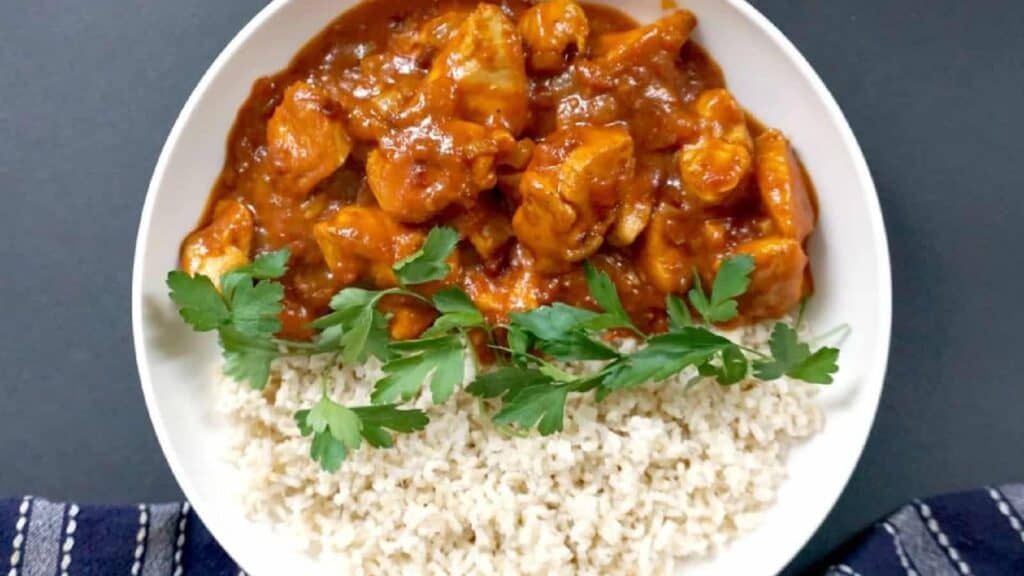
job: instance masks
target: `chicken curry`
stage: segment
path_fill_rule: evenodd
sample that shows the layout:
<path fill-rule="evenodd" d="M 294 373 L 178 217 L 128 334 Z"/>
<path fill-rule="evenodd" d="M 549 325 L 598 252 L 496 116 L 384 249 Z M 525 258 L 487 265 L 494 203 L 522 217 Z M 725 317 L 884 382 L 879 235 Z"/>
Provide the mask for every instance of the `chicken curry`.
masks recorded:
<path fill-rule="evenodd" d="M 396 283 L 391 265 L 417 251 L 432 226 L 452 226 L 462 237 L 444 281 L 416 288 L 427 293 L 446 284 L 459 285 L 492 323 L 501 322 L 510 313 L 557 301 L 592 307 L 581 266 L 588 260 L 611 276 L 633 321 L 647 332 L 666 329 L 665 295 L 689 290 L 698 277 L 708 282 L 725 256 L 750 254 L 756 265 L 748 292 L 740 299 L 740 322 L 782 316 L 812 290 L 804 244 L 815 225 L 814 193 L 784 134 L 756 123 L 727 90 L 719 68 L 689 36 L 697 21 L 692 13 L 678 9 L 643 27 L 613 8 L 559 0 L 531 3 L 513 0 L 492 4 L 466 0 L 370 0 L 343 15 L 303 48 L 285 71 L 257 81 L 229 136 L 226 162 L 200 226 L 182 243 L 182 269 L 216 278 L 260 254 L 286 247 L 291 249 L 280 335 L 294 340 L 313 336 L 309 322 L 327 311 L 331 297 L 346 286 L 389 287 Z M 391 314 L 391 337 L 413 338 L 431 324 L 437 312 L 409 297 L 388 296 L 381 306 Z"/>

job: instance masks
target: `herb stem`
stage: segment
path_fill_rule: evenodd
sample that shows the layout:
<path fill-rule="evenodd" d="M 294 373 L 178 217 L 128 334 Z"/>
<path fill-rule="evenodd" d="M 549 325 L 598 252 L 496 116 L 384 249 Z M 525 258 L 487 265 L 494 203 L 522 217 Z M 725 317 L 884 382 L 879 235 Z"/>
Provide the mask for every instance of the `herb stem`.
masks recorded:
<path fill-rule="evenodd" d="M 736 344 L 740 349 L 744 351 L 755 355 L 763 359 L 771 359 L 771 356 L 762 352 L 758 350 L 744 345 Z"/>
<path fill-rule="evenodd" d="M 627 328 L 642 340 L 646 340 L 649 336 L 641 330 L 631 322 L 627 325 Z"/>
<path fill-rule="evenodd" d="M 329 369 L 325 369 L 321 374 L 320 381 L 321 385 L 322 399 L 328 399 L 328 373 Z"/>
<path fill-rule="evenodd" d="M 390 294 L 407 296 L 429 305 L 433 307 L 433 302 L 428 298 L 404 286 L 399 288 L 392 288 L 381 292 L 380 296 L 382 296 Z"/>
<path fill-rule="evenodd" d="M 470 349 L 473 360 L 476 373 L 480 373 L 482 365 L 476 347 L 468 336 L 468 334 L 466 330 L 460 328 L 458 330 L 462 344 Z"/>
<path fill-rule="evenodd" d="M 797 331 L 799 331 L 804 319 L 806 308 L 808 303 L 808 299 L 806 296 L 801 299 L 797 316 L 794 326 Z"/>
<path fill-rule="evenodd" d="M 290 350 L 300 350 L 317 351 L 319 347 L 315 344 L 310 342 L 303 342 L 287 340 L 276 338 L 273 339 L 274 344 L 283 346 Z"/>
<path fill-rule="evenodd" d="M 812 337 L 809 341 L 810 343 L 815 344 L 829 339 L 837 335 L 841 334 L 840 340 L 844 340 L 852 330 L 849 324 L 843 323 L 817 336 Z"/>

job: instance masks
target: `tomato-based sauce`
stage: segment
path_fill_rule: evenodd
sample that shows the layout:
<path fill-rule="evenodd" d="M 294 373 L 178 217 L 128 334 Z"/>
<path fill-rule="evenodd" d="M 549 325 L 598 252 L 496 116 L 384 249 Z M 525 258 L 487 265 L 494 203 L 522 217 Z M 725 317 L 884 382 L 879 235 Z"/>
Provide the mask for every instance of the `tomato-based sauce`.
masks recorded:
<path fill-rule="evenodd" d="M 752 255 L 756 265 L 749 291 L 740 300 L 741 322 L 783 315 L 812 289 L 804 243 L 816 224 L 813 190 L 783 133 L 756 124 L 727 90 L 719 67 L 689 36 L 697 19 L 682 9 L 643 27 L 613 8 L 556 0 L 540 3 L 506 2 L 372 0 L 347 11 L 302 49 L 286 70 L 256 82 L 228 138 L 226 164 L 213 190 L 208 213 L 182 246 L 182 268 L 214 278 L 262 253 L 288 247 L 291 253 L 282 321 L 284 338 L 310 338 L 309 322 L 327 311 L 330 297 L 346 286 L 393 287 L 393 264 L 417 251 L 432 226 L 451 226 L 462 236 L 444 283 L 461 286 L 491 322 L 501 322 L 510 313 L 557 301 L 592 307 L 581 267 L 588 260 L 611 276 L 631 317 L 644 330 L 664 330 L 666 294 L 685 294 L 699 274 L 707 286 L 723 258 L 736 254 Z M 408 298 L 385 299 L 393 338 L 414 338 L 433 321 L 434 312 Z"/>

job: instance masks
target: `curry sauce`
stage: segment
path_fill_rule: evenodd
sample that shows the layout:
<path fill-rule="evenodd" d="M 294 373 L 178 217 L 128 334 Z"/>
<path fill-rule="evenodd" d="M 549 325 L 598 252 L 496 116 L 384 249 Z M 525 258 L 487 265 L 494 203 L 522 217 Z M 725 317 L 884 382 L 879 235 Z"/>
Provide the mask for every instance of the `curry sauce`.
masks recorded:
<path fill-rule="evenodd" d="M 416 288 L 428 293 L 444 284 L 460 285 L 493 324 L 509 314 L 557 301 L 592 307 L 581 267 L 588 260 L 611 276 L 632 319 L 645 331 L 665 330 L 665 295 L 686 293 L 699 274 L 707 284 L 723 258 L 739 253 L 752 255 L 756 265 L 750 288 L 740 301 L 741 322 L 784 315 L 812 289 L 804 243 L 816 223 L 813 191 L 784 134 L 754 122 L 727 90 L 719 67 L 689 36 L 697 21 L 692 13 L 678 9 L 643 27 L 615 9 L 560 0 L 483 4 L 467 0 L 420 1 L 372 0 L 347 11 L 303 48 L 284 72 L 258 80 L 238 114 L 227 144 L 227 158 L 202 221 L 182 245 L 182 268 L 215 278 L 265 252 L 290 248 L 281 336 L 294 339 L 311 337 L 310 321 L 326 312 L 332 295 L 347 286 L 387 287 L 396 284 L 391 265 L 417 251 L 432 226 L 452 226 L 462 239 L 450 262 L 453 271 L 443 282 Z M 411 300 L 391 296 L 381 306 L 392 314 L 390 329 L 394 338 L 413 338 L 430 325 L 436 312 Z"/>

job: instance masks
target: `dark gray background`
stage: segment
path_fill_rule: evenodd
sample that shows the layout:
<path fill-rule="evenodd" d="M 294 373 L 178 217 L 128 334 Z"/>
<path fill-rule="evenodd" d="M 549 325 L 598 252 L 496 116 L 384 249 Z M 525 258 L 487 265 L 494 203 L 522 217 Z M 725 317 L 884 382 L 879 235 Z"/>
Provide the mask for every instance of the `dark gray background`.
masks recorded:
<path fill-rule="evenodd" d="M 1024 384 L 1020 380 L 1022 271 L 1020 223 L 1024 217 L 1024 3 L 1015 0 L 967 2 L 960 0 L 763 0 L 755 3 L 802 50 L 837 98 L 859 138 L 877 183 L 891 244 L 895 297 L 890 370 L 877 421 L 865 454 L 838 506 L 788 571 L 793 574 L 817 572 L 828 555 L 872 521 L 912 497 L 984 484 L 1024 479 Z M 123 502 L 175 499 L 181 496 L 158 448 L 143 406 L 130 341 L 129 285 L 135 232 L 149 177 L 174 118 L 204 70 L 233 35 L 265 3 L 261 0 L 88 0 L 8 0 L 0 7 L 0 368 L 0 497 L 30 493 L 78 501 Z"/>

